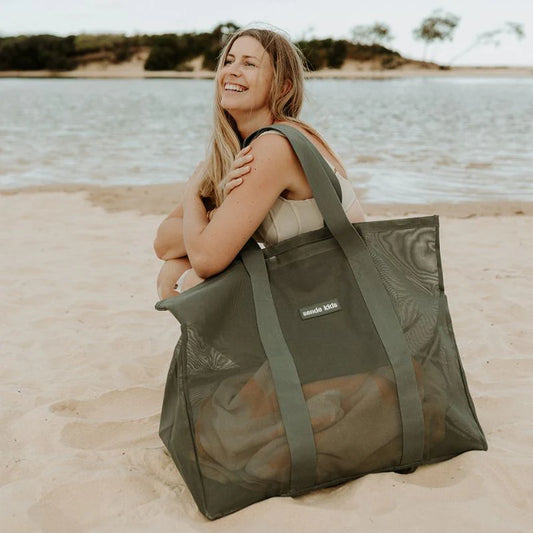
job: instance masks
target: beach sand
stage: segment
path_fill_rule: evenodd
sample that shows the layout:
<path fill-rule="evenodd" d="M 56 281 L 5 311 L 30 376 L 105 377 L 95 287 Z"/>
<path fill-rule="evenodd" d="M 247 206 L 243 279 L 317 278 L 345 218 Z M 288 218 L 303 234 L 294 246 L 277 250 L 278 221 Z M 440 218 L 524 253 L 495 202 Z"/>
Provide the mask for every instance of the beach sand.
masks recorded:
<path fill-rule="evenodd" d="M 0 194 L 1 242 L 0 268 L 2 301 L 0 328 L 2 363 L 0 390 L 1 449 L 0 514 L 1 531 L 12 532 L 153 532 L 297 532 L 352 531 L 529 532 L 533 518 L 532 341 L 533 281 L 533 207 L 525 203 L 413 206 L 364 206 L 370 220 L 427 214 L 439 214 L 444 281 L 457 342 L 477 412 L 489 444 L 489 452 L 469 452 L 443 463 L 421 467 L 411 475 L 373 474 L 334 488 L 319 490 L 297 498 L 273 498 L 211 523 L 200 514 L 157 434 L 164 384 L 172 352 L 180 333 L 177 321 L 169 313 L 155 312 L 155 280 L 161 264 L 152 251 L 152 243 L 158 224 L 181 195 L 179 186 L 100 189 L 73 187 L 37 188 Z"/>

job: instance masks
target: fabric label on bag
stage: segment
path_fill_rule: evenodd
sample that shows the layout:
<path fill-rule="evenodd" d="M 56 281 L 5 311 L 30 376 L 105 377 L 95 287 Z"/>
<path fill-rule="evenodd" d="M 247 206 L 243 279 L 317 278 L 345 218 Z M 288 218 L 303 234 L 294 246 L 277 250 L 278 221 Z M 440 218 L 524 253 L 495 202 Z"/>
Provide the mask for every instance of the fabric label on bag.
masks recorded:
<path fill-rule="evenodd" d="M 342 309 L 337 299 L 328 300 L 328 301 L 316 304 L 299 309 L 300 316 L 304 320 L 327 314 L 338 311 Z"/>

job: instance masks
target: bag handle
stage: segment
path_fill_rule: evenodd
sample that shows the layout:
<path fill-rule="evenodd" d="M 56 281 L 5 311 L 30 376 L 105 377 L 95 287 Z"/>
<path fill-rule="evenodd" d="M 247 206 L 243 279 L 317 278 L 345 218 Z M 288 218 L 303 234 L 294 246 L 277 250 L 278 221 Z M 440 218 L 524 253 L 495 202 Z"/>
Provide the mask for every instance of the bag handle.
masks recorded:
<path fill-rule="evenodd" d="M 263 131 L 274 129 L 285 135 L 301 163 L 327 227 L 338 243 L 347 259 L 356 282 L 364 299 L 377 332 L 385 349 L 395 376 L 402 427 L 402 455 L 401 464 L 408 465 L 419 462 L 423 458 L 424 440 L 424 419 L 413 366 L 402 328 L 389 296 L 362 237 L 346 216 L 333 184 L 338 178 L 311 141 L 296 128 L 286 125 L 272 125 L 258 130 L 244 140 L 245 147 Z M 267 337 L 276 328 L 278 339 L 276 344 L 283 342 L 285 346 L 283 359 L 288 359 L 290 354 L 282 333 L 270 288 L 263 251 L 252 237 L 242 250 L 240 255 L 251 279 L 259 327 Z M 279 373 L 289 372 L 290 363 L 275 363 L 280 367 Z M 268 358 L 275 357 L 275 352 L 264 346 Z M 278 388 L 273 368 L 273 377 L 277 392 Z M 301 418 L 305 415 L 301 411 L 297 418 Z M 288 405 L 287 410 L 291 411 L 294 406 Z"/>
<path fill-rule="evenodd" d="M 260 248 L 249 241 L 241 252 L 243 263 L 250 277 L 259 334 L 269 365 L 287 441 L 291 460 L 290 483 L 290 492 L 298 492 L 316 484 L 317 454 L 311 422 L 297 370 L 292 355 L 284 337 L 272 296 L 268 274 L 263 255 Z"/>

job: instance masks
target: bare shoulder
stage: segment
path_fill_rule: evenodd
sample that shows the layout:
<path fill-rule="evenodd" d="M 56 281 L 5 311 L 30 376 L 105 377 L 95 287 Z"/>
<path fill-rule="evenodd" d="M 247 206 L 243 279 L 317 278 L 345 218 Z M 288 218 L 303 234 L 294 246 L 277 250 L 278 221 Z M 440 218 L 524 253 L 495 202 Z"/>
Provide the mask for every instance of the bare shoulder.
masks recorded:
<path fill-rule="evenodd" d="M 269 171 L 270 179 L 276 179 L 285 180 L 287 186 L 290 181 L 288 178 L 293 171 L 297 172 L 300 167 L 299 161 L 288 139 L 283 134 L 274 134 L 272 135 L 260 135 L 251 142 L 254 156 L 252 169 L 259 167 Z"/>
<path fill-rule="evenodd" d="M 254 154 L 258 150 L 261 152 L 271 153 L 281 149 L 282 153 L 280 155 L 285 155 L 291 152 L 292 150 L 290 143 L 286 136 L 275 130 L 267 130 L 252 140 L 250 144 L 254 147 Z M 272 135 L 266 135 L 270 133 Z"/>

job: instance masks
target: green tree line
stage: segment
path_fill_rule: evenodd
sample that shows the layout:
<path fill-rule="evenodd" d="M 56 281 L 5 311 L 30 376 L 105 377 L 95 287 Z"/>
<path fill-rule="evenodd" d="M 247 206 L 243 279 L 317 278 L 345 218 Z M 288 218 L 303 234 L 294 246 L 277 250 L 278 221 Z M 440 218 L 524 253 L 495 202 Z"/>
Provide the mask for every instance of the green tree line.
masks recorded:
<path fill-rule="evenodd" d="M 228 35 L 240 27 L 232 22 L 218 25 L 212 32 L 197 33 L 127 36 L 123 34 L 85 34 L 62 37 L 51 35 L 22 35 L 14 37 L 0 37 L 0 70 L 47 70 L 66 71 L 93 60 L 104 59 L 116 64 L 128 60 L 142 47 L 148 47 L 150 51 L 143 68 L 148 71 L 171 70 L 182 71 L 193 70 L 190 61 L 202 56 L 202 69 L 214 70 L 221 50 Z M 303 52 L 309 70 L 314 71 L 326 68 L 340 68 L 347 59 L 363 61 L 375 60 L 384 68 L 393 69 L 408 61 L 397 52 L 386 46 L 393 38 L 389 27 L 385 23 L 377 22 L 372 25 L 359 25 L 351 29 L 351 39 L 304 39 L 296 43 Z M 457 15 L 436 10 L 422 20 L 419 26 L 413 30 L 413 37 L 424 42 L 423 61 L 429 44 L 436 41 L 451 40 L 460 19 Z M 501 28 L 481 33 L 460 57 L 478 45 L 499 44 L 499 38 L 506 34 L 511 34 L 520 39 L 524 37 L 523 25 L 507 21 Z"/>
<path fill-rule="evenodd" d="M 0 37 L 0 70 L 50 70 L 63 71 L 72 70 L 90 60 L 105 59 L 113 63 L 118 63 L 128 60 L 142 47 L 150 47 L 150 52 L 143 67 L 148 71 L 168 70 L 184 71 L 193 69 L 188 62 L 202 55 L 202 69 L 215 70 L 217 59 L 228 34 L 240 28 L 232 22 L 218 25 L 212 32 L 197 33 L 127 36 L 122 34 L 72 35 L 65 37 L 50 35 L 37 35 L 9 37 Z M 378 44 L 364 44 L 330 38 L 303 40 L 296 43 L 303 52 L 309 70 L 318 70 L 324 68 L 340 68 L 346 59 L 366 60 L 381 57 L 383 66 L 393 68 L 401 55 Z"/>

